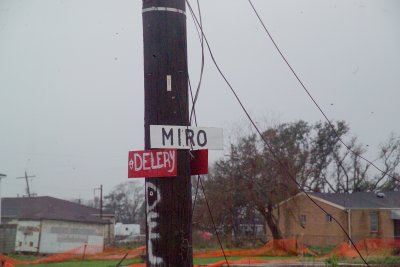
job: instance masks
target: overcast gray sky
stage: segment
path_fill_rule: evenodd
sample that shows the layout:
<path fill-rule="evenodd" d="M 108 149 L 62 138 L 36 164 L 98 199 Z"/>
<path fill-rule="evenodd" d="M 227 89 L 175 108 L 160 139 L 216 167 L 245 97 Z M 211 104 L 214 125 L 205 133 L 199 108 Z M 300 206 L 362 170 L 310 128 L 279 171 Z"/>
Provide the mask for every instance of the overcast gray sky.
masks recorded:
<path fill-rule="evenodd" d="M 116 184 L 127 181 L 127 154 L 129 150 L 143 150 L 143 55 L 141 13 L 141 0 L 0 0 L 0 172 L 8 176 L 2 183 L 2 196 L 24 195 L 25 181 L 15 179 L 26 171 L 37 176 L 31 181 L 31 189 L 38 194 L 67 198 L 93 198 L 93 188 L 103 184 L 106 193 Z M 399 115 L 400 77 L 400 2 L 396 0 L 340 0 L 313 0 L 279 1 L 253 0 L 271 33 L 287 58 L 331 120 L 347 120 L 353 133 L 374 152 L 391 132 L 400 133 Z M 301 119 L 311 122 L 324 120 L 294 78 L 267 38 L 246 0 L 202 0 L 201 4 L 205 32 L 212 46 L 217 60 L 246 106 L 258 122 L 271 121 L 288 122 Z M 246 121 L 243 113 L 207 56 L 203 83 L 197 108 L 199 126 L 224 127 L 227 142 L 231 131 Z M 190 72 L 193 85 L 198 81 L 200 65 L 200 46 L 192 20 L 188 15 L 188 41 Z M 213 159 L 223 156 L 224 151 L 211 153 Z"/>

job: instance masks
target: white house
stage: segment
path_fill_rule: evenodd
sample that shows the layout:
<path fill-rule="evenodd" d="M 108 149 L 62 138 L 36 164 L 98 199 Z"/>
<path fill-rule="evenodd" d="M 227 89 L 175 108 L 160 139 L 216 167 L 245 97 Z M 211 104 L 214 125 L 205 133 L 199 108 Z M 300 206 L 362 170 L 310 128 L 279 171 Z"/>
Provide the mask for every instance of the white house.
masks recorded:
<path fill-rule="evenodd" d="M 79 204 L 51 197 L 26 197 L 22 198 L 2 198 L 2 219 L 4 223 L 17 225 L 15 251 L 26 252 L 45 253 L 43 254 L 63 252 L 86 244 L 96 248 L 99 252 L 103 250 L 105 233 L 110 222 L 98 217 L 98 210 Z"/>
<path fill-rule="evenodd" d="M 116 223 L 115 226 L 115 231 L 114 229 L 115 235 L 116 237 L 120 237 L 135 236 L 140 235 L 140 225 L 138 224 L 128 224 Z"/>

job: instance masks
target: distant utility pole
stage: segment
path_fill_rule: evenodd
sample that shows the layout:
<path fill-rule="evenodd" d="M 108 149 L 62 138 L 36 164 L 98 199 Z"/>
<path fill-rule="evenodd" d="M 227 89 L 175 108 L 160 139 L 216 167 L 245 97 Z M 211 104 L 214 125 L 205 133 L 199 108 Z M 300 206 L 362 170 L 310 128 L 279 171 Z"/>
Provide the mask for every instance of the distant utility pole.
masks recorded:
<path fill-rule="evenodd" d="M 187 56 L 186 16 L 185 0 L 143 0 L 142 16 L 143 20 L 144 61 L 145 131 L 145 149 L 151 149 L 150 138 L 150 125 L 174 125 L 187 126 L 189 121 Z M 146 191 L 146 222 L 147 266 L 193 267 L 191 226 L 192 220 L 190 166 L 189 150 L 178 150 L 177 157 L 178 161 L 177 172 L 178 176 L 174 177 L 154 178 L 147 178 L 145 183 Z"/>
<path fill-rule="evenodd" d="M 2 179 L 6 177 L 7 175 L 0 173 L 0 226 L 2 222 L 1 220 L 2 216 L 1 218 L 1 185 Z"/>
<path fill-rule="evenodd" d="M 18 177 L 15 179 L 25 179 L 26 181 L 26 192 L 29 198 L 30 197 L 31 197 L 30 189 L 29 185 L 29 181 L 28 178 L 33 178 L 37 176 L 34 175 L 28 176 L 26 170 L 25 172 L 25 176 L 23 177 Z"/>
<path fill-rule="evenodd" d="M 100 209 L 99 207 L 100 213 L 100 218 L 102 218 L 102 212 L 103 202 L 102 204 L 103 200 L 103 187 L 101 184 L 99 188 L 94 188 L 94 194 L 96 190 L 100 190 Z"/>

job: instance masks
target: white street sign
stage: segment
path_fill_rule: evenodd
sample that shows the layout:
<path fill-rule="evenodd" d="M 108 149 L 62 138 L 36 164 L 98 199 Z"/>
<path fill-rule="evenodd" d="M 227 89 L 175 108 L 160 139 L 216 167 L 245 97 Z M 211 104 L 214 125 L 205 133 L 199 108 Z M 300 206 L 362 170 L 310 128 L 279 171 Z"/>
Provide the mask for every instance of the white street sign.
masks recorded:
<path fill-rule="evenodd" d="M 150 125 L 150 136 L 151 148 L 165 148 L 188 149 L 195 149 L 193 150 L 202 149 L 219 150 L 223 150 L 223 128 L 205 127 L 175 126 L 157 125 Z"/>

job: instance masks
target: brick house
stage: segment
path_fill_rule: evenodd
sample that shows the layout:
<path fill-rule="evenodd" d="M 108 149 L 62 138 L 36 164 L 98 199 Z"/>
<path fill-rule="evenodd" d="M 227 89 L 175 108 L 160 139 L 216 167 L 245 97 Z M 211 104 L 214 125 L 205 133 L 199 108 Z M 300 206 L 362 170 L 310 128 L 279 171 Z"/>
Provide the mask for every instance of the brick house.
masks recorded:
<path fill-rule="evenodd" d="M 368 238 L 400 239 L 400 192 L 394 192 L 376 193 L 370 192 L 356 192 L 351 194 L 339 193 L 309 193 L 310 197 L 319 205 L 327 211 L 329 215 L 326 214 L 313 203 L 304 193 L 300 193 L 280 203 L 276 208 L 274 212 L 283 238 L 296 238 L 303 241 L 305 244 L 318 246 L 333 245 L 348 241 L 348 239 L 342 230 L 334 221 L 332 217 L 337 219 L 355 242 Z M 271 233 L 267 226 L 267 235 L 269 239 L 272 239 Z"/>

